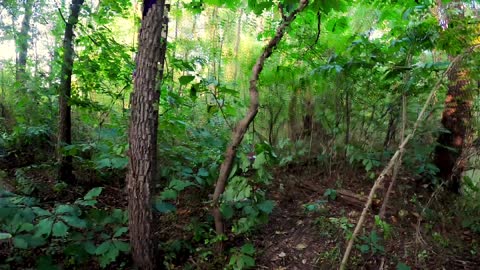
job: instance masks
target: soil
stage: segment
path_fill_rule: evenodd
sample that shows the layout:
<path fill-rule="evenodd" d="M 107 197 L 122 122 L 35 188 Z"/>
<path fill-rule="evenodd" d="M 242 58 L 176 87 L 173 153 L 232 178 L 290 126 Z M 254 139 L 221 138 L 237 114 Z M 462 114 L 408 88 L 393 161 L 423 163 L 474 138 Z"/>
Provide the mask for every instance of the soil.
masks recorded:
<path fill-rule="evenodd" d="M 268 222 L 254 238 L 255 243 L 260 251 L 257 258 L 258 269 L 338 269 L 345 249 L 347 237 L 353 232 L 353 224 L 357 223 L 364 204 L 354 204 L 338 197 L 329 201 L 324 194 L 327 189 L 336 190 L 347 189 L 361 198 L 368 194 L 373 182 L 363 173 L 346 168 L 339 170 L 332 175 L 327 175 L 316 165 L 301 165 L 296 167 L 277 170 L 271 193 L 277 204 Z M 423 207 L 432 196 L 432 191 L 417 185 L 415 180 L 407 175 L 402 175 L 398 180 L 399 185 L 391 198 L 385 220 L 390 224 L 391 232 L 388 236 L 375 223 L 375 216 L 381 203 L 380 198 L 375 199 L 373 209 L 371 209 L 364 225 L 363 233 L 359 236 L 349 260 L 349 269 L 400 269 L 399 264 L 407 265 L 412 269 L 480 269 L 480 259 L 474 252 L 478 250 L 479 235 L 462 228 L 460 220 L 446 210 L 441 210 L 446 203 L 437 198 L 433 200 L 431 210 L 438 211 L 436 216 L 430 219 L 421 217 Z M 369 243 L 365 239 L 374 229 L 379 237 L 378 244 L 380 250 L 360 252 L 358 246 Z M 319 205 L 316 210 L 308 211 L 308 205 Z M 341 229 L 343 223 L 337 220 L 348 221 L 347 229 Z"/>

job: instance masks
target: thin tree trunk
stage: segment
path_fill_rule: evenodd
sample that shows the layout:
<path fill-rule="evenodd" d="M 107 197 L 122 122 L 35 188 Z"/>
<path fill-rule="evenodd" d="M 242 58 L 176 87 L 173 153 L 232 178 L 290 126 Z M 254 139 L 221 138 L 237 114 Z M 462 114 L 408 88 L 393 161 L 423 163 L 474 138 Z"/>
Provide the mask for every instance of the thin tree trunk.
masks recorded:
<path fill-rule="evenodd" d="M 73 30 L 75 25 L 78 21 L 80 10 L 84 0 L 73 0 L 70 6 L 71 11 L 66 25 L 63 43 L 63 61 L 60 76 L 59 99 L 59 116 L 58 151 L 58 160 L 59 164 L 58 175 L 58 180 L 64 181 L 70 184 L 75 182 L 74 176 L 72 172 L 72 156 L 63 154 L 62 148 L 71 144 L 72 140 L 71 139 L 71 106 L 69 102 L 71 95 L 71 79 L 73 70 L 74 56 L 74 50 L 73 46 L 74 36 Z"/>
<path fill-rule="evenodd" d="M 239 51 L 241 39 L 242 18 L 243 14 L 243 9 L 241 9 L 237 24 L 236 40 L 234 52 L 235 54 L 235 60 L 234 79 L 235 83 L 239 83 L 237 82 L 238 78 L 238 72 L 240 67 L 239 60 Z"/>
<path fill-rule="evenodd" d="M 153 237 L 152 224 L 151 195 L 154 176 L 156 172 L 157 150 L 158 108 L 160 93 L 159 88 L 163 79 L 168 21 L 165 0 L 157 1 L 144 1 L 143 19 L 139 35 L 139 50 L 137 56 L 137 70 L 134 83 L 134 91 L 131 96 L 131 114 L 129 130 L 129 143 L 130 147 L 128 152 L 129 158 L 127 177 L 130 243 L 132 250 L 132 257 L 135 264 L 139 269 L 149 270 L 156 269 L 156 250 Z"/>
<path fill-rule="evenodd" d="M 220 209 L 220 197 L 224 192 L 227 180 L 231 172 L 234 159 L 236 155 L 236 151 L 249 127 L 250 124 L 257 114 L 259 105 L 259 94 L 257 89 L 257 85 L 261 71 L 263 70 L 266 59 L 270 57 L 274 49 L 278 44 L 285 33 L 286 29 L 296 17 L 296 15 L 304 9 L 308 4 L 308 0 L 300 0 L 298 8 L 292 12 L 289 16 L 284 19 L 277 29 L 274 37 L 269 42 L 253 67 L 249 90 L 250 94 L 250 105 L 246 116 L 241 120 L 237 124 L 232 135 L 232 139 L 230 145 L 226 148 L 225 159 L 220 168 L 220 171 L 213 196 L 213 208 L 212 212 L 215 223 L 215 230 L 218 235 L 224 235 L 224 228 L 222 216 Z M 223 243 L 220 243 L 219 249 L 223 251 Z"/>
<path fill-rule="evenodd" d="M 29 34 L 31 26 L 30 23 L 33 11 L 32 12 L 34 0 L 25 0 L 23 5 L 25 11 L 22 23 L 20 32 L 16 39 L 17 58 L 16 69 L 16 81 L 19 87 L 20 88 L 24 88 L 26 77 L 26 68 L 29 43 L 30 38 Z"/>

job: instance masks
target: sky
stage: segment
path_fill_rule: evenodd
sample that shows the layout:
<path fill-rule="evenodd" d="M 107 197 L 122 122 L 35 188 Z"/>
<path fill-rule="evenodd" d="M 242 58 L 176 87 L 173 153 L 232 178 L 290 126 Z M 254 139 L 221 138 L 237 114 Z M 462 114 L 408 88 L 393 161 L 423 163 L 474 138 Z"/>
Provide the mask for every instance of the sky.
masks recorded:
<path fill-rule="evenodd" d="M 0 61 L 3 60 L 14 60 L 15 58 L 15 51 L 14 42 L 12 41 L 4 41 L 0 43 Z"/>

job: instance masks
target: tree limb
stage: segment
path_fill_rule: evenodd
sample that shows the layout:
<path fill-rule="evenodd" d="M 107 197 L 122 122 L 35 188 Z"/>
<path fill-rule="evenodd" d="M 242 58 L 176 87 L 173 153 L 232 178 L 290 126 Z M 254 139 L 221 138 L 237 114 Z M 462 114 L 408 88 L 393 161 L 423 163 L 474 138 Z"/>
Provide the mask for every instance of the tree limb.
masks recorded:
<path fill-rule="evenodd" d="M 290 15 L 282 20 L 282 22 L 277 29 L 274 37 L 269 42 L 256 62 L 252 70 L 252 75 L 250 79 L 250 84 L 249 88 L 250 96 L 250 104 L 246 115 L 243 119 L 239 121 L 234 129 L 230 145 L 227 148 L 225 154 L 225 159 L 220 168 L 220 171 L 213 196 L 213 206 L 212 215 L 214 216 L 216 233 L 221 236 L 224 232 L 223 220 L 220 210 L 220 197 L 224 192 L 227 180 L 231 172 L 234 159 L 236 155 L 236 151 L 242 140 L 250 124 L 257 114 L 259 106 L 259 95 L 257 85 L 261 71 L 263 70 L 266 59 L 270 57 L 272 53 L 284 35 L 287 27 L 292 23 L 298 13 L 302 11 L 308 4 L 309 0 L 299 0 L 299 6 Z M 219 249 L 223 251 L 223 246 L 220 244 Z"/>

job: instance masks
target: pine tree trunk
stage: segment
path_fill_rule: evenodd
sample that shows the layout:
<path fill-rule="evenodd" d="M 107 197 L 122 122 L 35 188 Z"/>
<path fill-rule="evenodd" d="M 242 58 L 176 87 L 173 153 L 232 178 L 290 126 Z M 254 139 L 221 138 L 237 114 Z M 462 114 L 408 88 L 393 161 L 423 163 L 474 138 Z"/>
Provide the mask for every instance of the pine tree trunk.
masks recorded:
<path fill-rule="evenodd" d="M 163 68 L 165 60 L 168 19 L 164 0 L 158 1 L 144 1 L 144 8 L 142 24 L 139 39 L 139 49 L 137 57 L 137 69 L 134 84 L 134 91 L 131 97 L 131 114 L 129 132 L 129 163 L 127 175 L 130 242 L 132 250 L 132 257 L 135 264 L 139 269 L 156 269 L 156 251 L 153 236 L 152 225 L 151 192 L 156 168 L 158 116 L 158 108 L 160 93 L 160 84 L 163 78 Z"/>
<path fill-rule="evenodd" d="M 70 15 L 66 24 L 63 46 L 64 51 L 62 67 L 60 75 L 59 100 L 59 120 L 58 143 L 58 158 L 59 166 L 57 179 L 61 181 L 64 181 L 71 184 L 74 183 L 74 177 L 72 171 L 72 155 L 65 155 L 61 152 L 63 147 L 71 144 L 71 107 L 69 104 L 69 100 L 71 96 L 71 79 L 73 70 L 74 54 L 74 50 L 73 46 L 74 36 L 73 30 L 75 25 L 78 21 L 80 10 L 84 0 L 73 0 L 70 7 Z"/>

